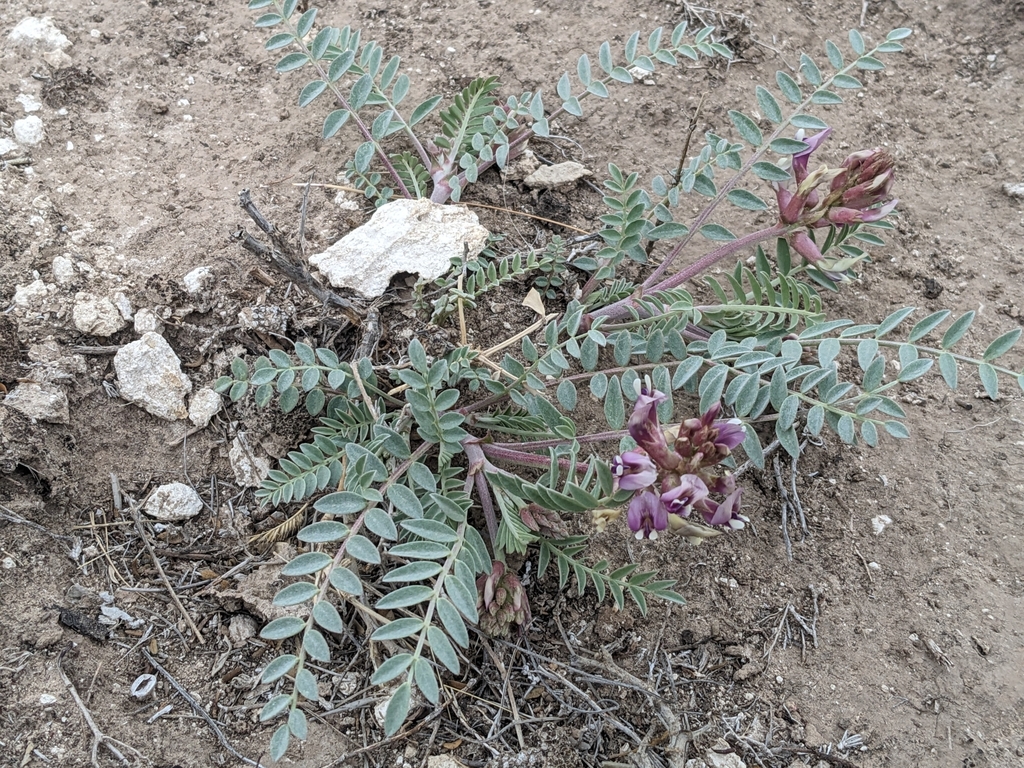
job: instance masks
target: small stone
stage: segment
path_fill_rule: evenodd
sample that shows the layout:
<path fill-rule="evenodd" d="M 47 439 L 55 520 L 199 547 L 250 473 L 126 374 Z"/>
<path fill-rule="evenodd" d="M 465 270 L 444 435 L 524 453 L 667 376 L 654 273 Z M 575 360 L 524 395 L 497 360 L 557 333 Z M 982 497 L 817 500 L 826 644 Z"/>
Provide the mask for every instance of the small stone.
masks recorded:
<path fill-rule="evenodd" d="M 686 761 L 684 768 L 707 768 L 707 764 L 702 760 L 698 758 L 692 758 Z"/>
<path fill-rule="evenodd" d="M 40 144 L 44 138 L 44 131 L 42 119 L 35 115 L 31 115 L 14 121 L 13 126 L 14 139 L 22 146 L 34 146 Z"/>
<path fill-rule="evenodd" d="M 1024 183 L 1005 183 L 1002 187 L 1003 192 L 1008 196 L 1014 199 L 1024 199 Z"/>
<path fill-rule="evenodd" d="M 51 270 L 54 281 L 57 285 L 66 286 L 73 282 L 77 274 L 72 260 L 64 256 L 56 256 L 53 260 Z"/>
<path fill-rule="evenodd" d="M 287 330 L 288 322 L 288 315 L 286 311 L 277 305 L 260 305 L 252 307 L 246 307 L 239 311 L 238 316 L 239 323 L 244 327 L 266 332 L 283 333 Z"/>
<path fill-rule="evenodd" d="M 209 266 L 200 266 L 187 273 L 183 278 L 183 282 L 186 290 L 189 294 L 194 295 L 204 292 L 207 288 L 211 286 L 214 280 L 214 275 Z"/>
<path fill-rule="evenodd" d="M 15 99 L 22 107 L 26 113 L 30 113 L 38 111 L 41 109 L 42 105 L 40 101 L 34 97 L 28 94 L 19 94 Z"/>
<path fill-rule="evenodd" d="M 250 616 L 242 614 L 237 614 L 231 618 L 228 629 L 229 640 L 237 647 L 242 645 L 249 639 L 255 636 L 258 628 L 255 620 Z"/>
<path fill-rule="evenodd" d="M 68 67 L 72 62 L 71 58 L 65 51 L 56 48 L 55 50 L 47 51 L 42 54 L 43 60 L 54 70 L 62 69 Z"/>
<path fill-rule="evenodd" d="M 57 702 L 57 697 L 51 694 L 42 694 L 39 699 L 40 706 L 49 706 Z"/>
<path fill-rule="evenodd" d="M 258 487 L 264 479 L 268 476 L 270 469 L 269 461 L 265 457 L 255 455 L 248 447 L 246 442 L 240 437 L 236 437 L 232 442 L 228 457 L 235 476 L 236 482 L 243 487 Z"/>
<path fill-rule="evenodd" d="M 207 426 L 214 415 L 221 409 L 222 401 L 219 394 L 208 388 L 200 388 L 192 397 L 189 404 L 188 415 L 190 421 L 198 428 L 203 428 Z"/>
<path fill-rule="evenodd" d="M 72 319 L 77 329 L 84 333 L 102 337 L 107 337 L 123 329 L 126 324 L 124 317 L 112 301 L 105 297 L 97 297 L 89 293 L 81 292 L 75 296 L 75 304 L 72 311 Z"/>
<path fill-rule="evenodd" d="M 50 288 L 41 279 L 37 279 L 25 286 L 16 285 L 13 301 L 16 306 L 24 308 L 37 303 L 41 301 L 47 297 Z"/>
<path fill-rule="evenodd" d="M 164 326 L 162 320 L 156 313 L 149 309 L 145 308 L 138 310 L 134 316 L 134 329 L 136 333 L 141 336 L 147 333 L 153 333 L 160 334 Z"/>
<path fill-rule="evenodd" d="M 2 401 L 4 405 L 33 419 L 49 423 L 69 424 L 69 406 L 66 394 L 59 388 L 53 385 L 30 382 L 26 382 L 17 385 Z"/>
<path fill-rule="evenodd" d="M 888 526 L 892 524 L 892 518 L 884 514 L 876 516 L 871 520 L 874 533 L 876 536 L 881 535 Z"/>
<path fill-rule="evenodd" d="M 465 206 L 437 204 L 425 199 L 401 199 L 387 203 L 376 210 L 370 221 L 354 230 L 323 252 L 310 256 L 309 261 L 323 273 L 334 287 L 351 289 L 368 298 L 380 297 L 386 290 L 392 278 L 399 273 L 417 274 L 423 280 L 434 280 L 451 270 L 452 259 L 473 258 L 486 246 L 488 232 L 479 222 L 477 216 Z"/>
<path fill-rule="evenodd" d="M 7 154 L 12 153 L 19 149 L 17 143 L 7 138 L 0 137 L 0 156 L 3 156 Z"/>
<path fill-rule="evenodd" d="M 204 506 L 201 499 L 194 489 L 182 483 L 170 483 L 159 487 L 151 494 L 144 507 L 145 513 L 159 520 L 172 522 L 190 518 L 198 514 Z"/>
<path fill-rule="evenodd" d="M 179 359 L 165 339 L 157 333 L 145 333 L 138 341 L 127 344 L 118 351 L 114 358 L 114 365 L 121 394 L 125 399 L 143 408 L 152 415 L 171 421 L 186 418 L 188 414 L 183 398 L 192 391 L 191 381 L 181 372 Z"/>
<path fill-rule="evenodd" d="M 52 17 L 26 17 L 19 22 L 7 37 L 12 43 L 42 48 L 49 50 L 62 50 L 71 47 L 71 42 L 54 23 Z"/>
<path fill-rule="evenodd" d="M 525 186 L 536 189 L 550 189 L 571 184 L 579 180 L 593 175 L 593 173 L 582 165 L 573 161 L 570 161 L 549 166 L 542 166 L 524 179 Z"/>
<path fill-rule="evenodd" d="M 112 302 L 119 312 L 124 320 L 129 322 L 133 320 L 133 312 L 131 302 L 125 293 L 119 291 L 114 293 L 111 299 Z"/>

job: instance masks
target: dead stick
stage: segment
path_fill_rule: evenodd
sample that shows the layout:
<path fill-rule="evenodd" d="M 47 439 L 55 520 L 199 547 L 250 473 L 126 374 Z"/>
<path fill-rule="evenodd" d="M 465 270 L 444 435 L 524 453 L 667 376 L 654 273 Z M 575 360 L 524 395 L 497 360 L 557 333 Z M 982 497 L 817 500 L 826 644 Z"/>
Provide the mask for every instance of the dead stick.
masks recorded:
<path fill-rule="evenodd" d="M 260 763 L 244 756 L 233 747 L 221 730 L 216 722 L 175 679 L 169 672 L 158 663 L 145 647 L 141 647 L 140 650 L 152 667 L 159 673 L 208 725 L 214 733 L 222 747 L 234 756 L 248 765 L 258 768 L 264 768 Z"/>
<path fill-rule="evenodd" d="M 140 517 L 135 502 L 129 498 L 129 512 L 145 547 L 161 578 L 173 602 L 200 644 L 206 644 L 202 634 L 181 602 L 160 563 L 157 554 L 148 539 Z"/>
<path fill-rule="evenodd" d="M 121 749 L 131 753 L 139 759 L 149 760 L 134 748 L 125 743 L 106 735 L 96 724 L 92 716 L 73 683 L 62 667 L 62 661 L 70 646 L 61 651 L 58 655 L 56 668 L 63 682 L 74 700 L 91 731 L 93 739 L 91 751 L 91 761 L 94 766 L 99 766 L 97 755 L 99 745 L 103 744 L 122 765 L 129 766 L 130 762 Z"/>

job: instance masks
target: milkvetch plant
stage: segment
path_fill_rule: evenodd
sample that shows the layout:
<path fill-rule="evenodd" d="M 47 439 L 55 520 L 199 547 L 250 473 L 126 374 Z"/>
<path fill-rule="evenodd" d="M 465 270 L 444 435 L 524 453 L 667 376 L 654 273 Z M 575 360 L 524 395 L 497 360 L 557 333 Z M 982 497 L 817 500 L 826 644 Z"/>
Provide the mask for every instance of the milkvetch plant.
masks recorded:
<path fill-rule="evenodd" d="M 871 49 L 857 31 L 849 33 L 850 63 L 834 42 L 826 42 L 827 72 L 805 53 L 800 60 L 801 83 L 779 71 L 774 90 L 755 89 L 756 115 L 732 110 L 730 137 L 710 133 L 674 177 L 641 178 L 609 164 L 597 247 L 556 240 L 543 249 L 455 261 L 451 275 L 418 292 L 418 306 L 437 324 L 497 286 L 538 276 L 550 301 L 571 271 L 582 277 L 580 290 L 567 304 L 489 352 L 463 345 L 432 355 L 414 338 L 401 364 L 385 369 L 296 341 L 291 355 L 276 349 L 250 363 L 238 359 L 216 387 L 236 401 L 251 395 L 260 408 L 274 402 L 286 413 L 301 405 L 319 420 L 309 440 L 283 458 L 256 492 L 262 503 L 276 506 L 314 498 L 315 519 L 297 533 L 302 552 L 281 570 L 295 580 L 278 592 L 274 603 L 301 609 L 264 627 L 261 637 L 282 647 L 260 678 L 272 689 L 260 719 L 285 718 L 270 740 L 273 760 L 309 731 L 302 703 L 319 699 L 312 663 L 328 664 L 345 652 L 346 626 L 361 621 L 381 654 L 371 681 L 387 701 L 383 730 L 394 735 L 409 715 L 416 689 L 430 706 L 441 703 L 441 675 L 460 673 L 472 626 L 495 636 L 528 629 L 533 616 L 516 565 L 523 554 L 536 558 L 538 572 L 624 608 L 627 598 L 645 612 L 650 598 L 682 602 L 672 582 L 634 564 L 620 566 L 588 558 L 586 527 L 608 530 L 616 523 L 643 541 L 677 534 L 693 544 L 743 527 L 747 520 L 734 470 L 739 455 L 761 468 L 768 441 L 797 456 L 802 435 L 831 430 L 845 443 L 877 444 L 881 432 L 908 437 L 894 390 L 937 367 L 947 385 L 955 389 L 962 367 L 977 369 L 983 389 L 993 400 L 1007 374 L 1024 387 L 1024 376 L 996 363 L 1019 340 L 1020 328 L 1005 332 L 976 355 L 961 350 L 975 313 L 932 312 L 894 339 L 916 310 L 904 307 L 875 324 L 828 318 L 822 296 L 852 280 L 890 227 L 896 162 L 885 149 L 866 149 L 828 166 L 830 129 L 818 112 L 842 103 L 841 91 L 863 87 L 856 74 L 876 72 L 911 32 L 898 28 Z M 265 47 L 288 50 L 277 71 L 306 70 L 313 78 L 301 89 L 300 106 L 332 100 L 321 134 L 328 140 L 349 125 L 359 143 L 345 172 L 377 205 L 399 196 L 454 202 L 492 166 L 503 167 L 535 137 L 547 136 L 554 120 L 581 116 L 584 103 L 659 67 L 731 55 L 708 28 L 691 35 L 685 26 L 629 36 L 620 52 L 607 42 L 555 79 L 554 96 L 537 91 L 503 98 L 496 78 L 477 78 L 443 109 L 438 95 L 406 110 L 410 81 L 399 60 L 351 28 L 316 27 L 316 8 L 297 15 L 295 0 L 252 0 L 250 7 L 264 10 L 256 25 L 275 30 Z M 713 219 L 723 205 L 774 217 L 771 225 L 736 235 Z M 597 432 L 581 432 L 573 415 L 582 397 L 595 399 L 606 423 Z M 655 246 L 666 254 L 635 283 L 619 274 L 625 260 L 647 265 Z M 693 194 L 706 202 L 693 221 L 678 221 L 679 202 Z M 681 286 L 702 276 L 716 301 L 702 304 Z M 727 261 L 733 264 L 717 278 L 707 271 Z"/>

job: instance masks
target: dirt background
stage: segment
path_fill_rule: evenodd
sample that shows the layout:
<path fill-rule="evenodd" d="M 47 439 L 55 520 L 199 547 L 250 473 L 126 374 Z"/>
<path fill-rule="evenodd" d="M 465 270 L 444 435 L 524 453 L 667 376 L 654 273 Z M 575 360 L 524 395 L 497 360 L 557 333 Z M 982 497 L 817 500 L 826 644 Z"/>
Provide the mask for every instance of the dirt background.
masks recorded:
<path fill-rule="evenodd" d="M 317 136 L 326 105 L 297 109 L 298 77 L 277 75 L 243 2 L 9 0 L 0 9 L 0 139 L 24 113 L 21 93 L 38 100 L 47 137 L 38 147 L 5 155 L 0 180 L 0 382 L 55 380 L 71 400 L 69 424 L 34 423 L 0 404 L 0 765 L 89 765 L 90 734 L 58 671 L 58 652 L 75 642 L 62 664 L 102 729 L 163 765 L 204 766 L 237 762 L 162 680 L 154 701 L 138 703 L 127 694 L 135 676 L 150 670 L 137 647 L 147 647 L 218 721 L 234 747 L 253 759 L 262 754 L 272 729 L 255 723 L 268 691 L 254 682 L 267 648 L 252 634 L 273 588 L 279 552 L 245 551 L 260 515 L 228 465 L 226 449 L 240 431 L 257 451 L 278 455 L 303 435 L 310 422 L 229 406 L 203 431 L 154 418 L 116 397 L 111 351 L 82 355 L 75 347 L 118 346 L 135 338 L 130 327 L 106 339 L 81 334 L 70 321 L 76 292 L 115 295 L 165 315 L 165 333 L 197 390 L 215 380 L 232 357 L 303 339 L 319 345 L 335 331 L 318 306 L 287 286 L 229 238 L 244 222 L 236 194 L 250 187 L 264 214 L 294 230 L 306 178 L 333 181 L 355 144 L 351 133 L 325 144 Z M 598 548 L 682 579 L 687 607 L 618 614 L 534 579 L 534 649 L 569 664 L 610 647 L 616 663 L 661 695 L 695 737 L 689 757 L 699 757 L 720 736 L 746 765 L 1024 766 L 1024 594 L 1020 523 L 1024 505 L 1024 407 L 1009 385 L 996 403 L 978 396 L 976 376 L 966 374 L 956 397 L 930 378 L 903 391 L 914 440 L 868 449 L 843 447 L 831 437 L 801 460 L 796 479 L 810 534 L 793 531 L 793 561 L 786 560 L 775 477 L 748 475 L 750 530 L 691 549 L 674 541 L 637 546 L 619 528 L 594 537 Z M 827 110 L 837 132 L 822 154 L 834 163 L 852 149 L 882 144 L 898 156 L 898 231 L 855 286 L 828 300 L 831 314 L 870 323 L 905 305 L 979 312 L 967 346 L 977 354 L 992 337 L 1021 323 L 1024 210 L 1001 186 L 1024 181 L 1024 5 L 1013 0 L 852 2 L 840 0 L 723 2 L 710 9 L 664 2 L 469 2 L 406 4 L 326 2 L 321 20 L 358 26 L 404 60 L 415 83 L 410 101 L 440 90 L 449 97 L 473 75 L 498 74 L 508 93 L 552 85 L 583 51 L 686 18 L 716 24 L 739 56 L 732 65 L 660 71 L 656 87 L 615 88 L 611 103 L 587 103 L 587 118 L 559 121 L 560 141 L 534 147 L 552 159 L 573 158 L 601 173 L 609 160 L 648 177 L 674 169 L 686 125 L 702 93 L 708 93 L 698 130 L 728 131 L 727 109 L 751 107 L 753 86 L 795 66 L 802 49 L 820 58 L 825 37 L 841 42 L 852 26 L 876 42 L 892 27 L 912 28 L 907 51 L 843 106 Z M 481 748 L 493 712 L 467 698 L 409 738 L 343 761 L 341 756 L 382 738 L 364 704 L 316 719 L 308 745 L 287 755 L 293 765 L 421 765 L 429 754 L 451 752 L 473 764 L 518 754 L 511 730 Z M 185 525 L 166 528 L 154 544 L 207 642 L 197 645 L 166 596 L 139 539 L 112 508 L 110 472 L 139 500 L 157 484 L 180 480 L 198 488 L 209 508 Z M 562 706 L 550 690 L 519 705 L 552 720 L 528 724 L 529 741 L 552 766 L 628 762 L 630 742 L 601 718 Z M 584 185 L 537 199 L 491 174 L 466 199 L 534 212 L 593 231 L 601 210 L 599 194 Z M 57 70 L 37 52 L 11 46 L 6 33 L 26 15 L 49 15 L 73 44 Z M 643 695 L 575 679 L 655 745 L 647 755 L 661 765 L 654 705 Z M 368 215 L 336 206 L 333 191 L 313 189 L 306 228 L 310 248 L 328 244 Z M 123 622 L 101 643 L 58 623 L 58 606 L 95 620 L 105 591 L 139 626 Z M 519 245 L 551 234 L 532 220 L 480 210 L 482 223 Z M 365 656 L 352 673 L 343 664 L 326 677 L 325 702 L 358 702 Z M 240 309 L 281 306 L 288 325 L 259 333 L 237 326 Z M 447 691 L 501 692 L 500 675 L 483 654 L 468 677 Z M 181 277 L 203 265 L 217 278 L 205 292 L 188 294 Z M 39 278 L 49 287 L 26 306 L 13 306 L 15 288 Z M 530 658 L 503 649 L 518 681 L 530 677 Z M 54 258 L 75 264 L 57 285 Z M 193 587 L 240 565 L 226 583 Z M 528 320 L 526 311 L 503 316 L 513 327 Z M 872 520 L 880 514 L 893 522 L 877 535 Z M 799 752 L 833 745 L 828 759 Z M 152 723 L 145 722 L 168 702 L 175 710 Z M 116 764 L 102 748 L 99 765 Z M 1020 370 L 1019 350 L 1006 363 Z"/>

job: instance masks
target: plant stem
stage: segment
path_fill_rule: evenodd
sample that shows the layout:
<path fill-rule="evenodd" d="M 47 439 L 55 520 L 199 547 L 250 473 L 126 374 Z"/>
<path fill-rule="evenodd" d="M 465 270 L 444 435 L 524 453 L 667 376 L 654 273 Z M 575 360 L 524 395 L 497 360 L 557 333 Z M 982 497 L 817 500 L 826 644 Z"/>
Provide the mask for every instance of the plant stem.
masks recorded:
<path fill-rule="evenodd" d="M 717 262 L 746 248 L 765 240 L 778 237 L 786 232 L 787 227 L 780 224 L 753 232 L 724 244 L 674 275 L 660 283 L 648 288 L 649 280 L 640 287 L 646 293 L 670 290 L 677 287 L 701 273 Z M 615 318 L 623 316 L 629 307 L 636 307 L 635 299 L 627 298 L 591 313 L 590 318 L 604 317 Z M 685 243 L 685 239 L 670 256 L 674 255 Z"/>
<path fill-rule="evenodd" d="M 479 443 L 482 453 L 490 458 L 508 461 L 535 467 L 546 468 L 550 466 L 550 458 L 507 448 L 494 443 Z M 586 473 L 588 469 L 588 463 L 578 463 L 575 465 L 577 473 Z M 569 469 L 573 464 L 567 459 L 559 459 L 558 464 L 563 469 Z"/>
<path fill-rule="evenodd" d="M 484 472 L 485 468 L 489 463 L 476 438 L 467 438 L 462 444 L 469 463 L 467 483 L 471 477 L 476 486 L 479 501 L 483 511 L 490 541 L 494 554 L 499 551 L 497 539 L 498 529 L 498 524 L 490 491 Z"/>

